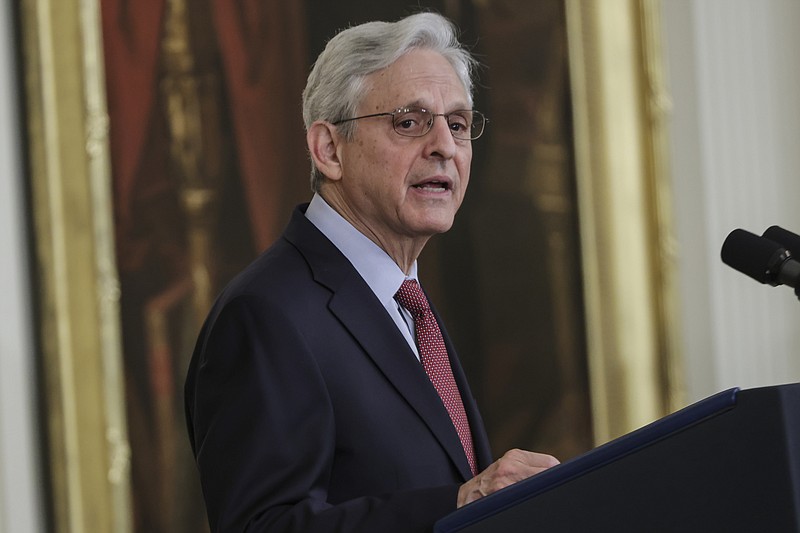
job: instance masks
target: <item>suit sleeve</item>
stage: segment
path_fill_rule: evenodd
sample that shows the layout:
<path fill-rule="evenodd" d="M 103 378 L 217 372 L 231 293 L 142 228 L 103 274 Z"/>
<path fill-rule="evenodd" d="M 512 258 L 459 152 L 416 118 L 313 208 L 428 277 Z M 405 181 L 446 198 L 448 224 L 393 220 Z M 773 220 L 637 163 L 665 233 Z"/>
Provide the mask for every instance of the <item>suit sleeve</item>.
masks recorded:
<path fill-rule="evenodd" d="M 205 326 L 198 343 L 187 381 L 187 416 L 211 528 L 215 532 L 395 532 L 408 533 L 430 531 L 435 521 L 455 509 L 458 484 L 359 498 L 333 505 L 328 503 L 327 488 L 335 452 L 335 417 L 324 379 L 299 328 L 281 312 L 260 301 L 257 306 L 241 297 L 230 302 Z"/>

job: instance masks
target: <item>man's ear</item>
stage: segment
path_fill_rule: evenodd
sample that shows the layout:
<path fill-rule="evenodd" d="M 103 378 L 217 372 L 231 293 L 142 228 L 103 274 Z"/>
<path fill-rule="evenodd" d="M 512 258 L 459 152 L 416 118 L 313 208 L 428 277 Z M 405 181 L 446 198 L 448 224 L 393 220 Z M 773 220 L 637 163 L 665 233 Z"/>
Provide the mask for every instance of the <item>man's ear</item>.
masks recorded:
<path fill-rule="evenodd" d="M 317 169 L 328 178 L 332 180 L 337 180 L 341 178 L 342 174 L 342 168 L 337 149 L 339 143 L 344 142 L 333 125 L 325 121 L 316 121 L 309 128 L 307 132 L 307 143 L 310 155 Z"/>

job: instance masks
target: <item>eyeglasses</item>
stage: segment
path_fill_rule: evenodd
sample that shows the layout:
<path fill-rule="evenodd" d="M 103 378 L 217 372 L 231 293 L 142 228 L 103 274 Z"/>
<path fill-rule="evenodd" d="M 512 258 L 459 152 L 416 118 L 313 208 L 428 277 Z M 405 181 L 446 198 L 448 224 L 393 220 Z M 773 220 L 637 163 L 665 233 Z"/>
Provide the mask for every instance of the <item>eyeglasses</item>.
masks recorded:
<path fill-rule="evenodd" d="M 401 108 L 392 112 L 378 113 L 340 120 L 332 124 L 336 125 L 362 119 L 385 116 L 391 116 L 394 131 L 400 135 L 408 137 L 421 137 L 427 134 L 432 129 L 435 118 L 439 116 L 444 117 L 454 138 L 462 140 L 475 140 L 481 136 L 488 120 L 482 113 L 472 110 L 458 110 L 447 113 L 436 113 L 420 108 Z"/>

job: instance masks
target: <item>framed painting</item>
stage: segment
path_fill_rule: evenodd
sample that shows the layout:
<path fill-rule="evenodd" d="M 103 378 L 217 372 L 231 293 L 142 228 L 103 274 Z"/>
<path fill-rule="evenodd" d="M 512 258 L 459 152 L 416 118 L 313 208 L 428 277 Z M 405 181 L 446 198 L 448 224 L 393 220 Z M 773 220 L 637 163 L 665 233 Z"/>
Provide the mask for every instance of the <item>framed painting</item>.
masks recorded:
<path fill-rule="evenodd" d="M 420 275 L 446 321 L 483 412 L 495 450 L 518 447 L 550 451 L 564 460 L 676 409 L 682 402 L 673 297 L 674 260 L 663 122 L 669 110 L 660 59 L 658 1 L 506 0 L 407 2 L 220 2 L 212 0 L 22 0 L 20 10 L 27 115 L 29 167 L 36 254 L 39 334 L 53 531 L 203 531 L 205 518 L 183 420 L 182 381 L 195 336 L 217 290 L 280 234 L 292 206 L 311 197 L 298 98 L 312 60 L 337 29 L 366 20 L 398 18 L 424 6 L 452 18 L 483 65 L 475 104 L 490 117 L 488 132 L 476 143 L 470 190 L 452 231 L 433 240 L 420 259 Z"/>

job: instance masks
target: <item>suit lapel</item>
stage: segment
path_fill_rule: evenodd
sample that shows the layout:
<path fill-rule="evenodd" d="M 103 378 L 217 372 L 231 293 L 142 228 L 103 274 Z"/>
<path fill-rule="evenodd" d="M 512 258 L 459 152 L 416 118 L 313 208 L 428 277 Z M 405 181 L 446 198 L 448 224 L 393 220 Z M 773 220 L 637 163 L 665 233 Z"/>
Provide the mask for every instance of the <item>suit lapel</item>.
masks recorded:
<path fill-rule="evenodd" d="M 426 423 L 432 432 L 446 450 L 466 480 L 471 477 L 466 457 L 456 431 L 446 410 L 423 368 L 410 349 L 394 323 L 369 289 L 369 295 L 376 305 L 364 305 L 365 296 L 360 289 L 344 286 L 339 289 L 331 300 L 330 308 L 354 336 L 365 351 L 395 388 Z"/>
<path fill-rule="evenodd" d="M 363 279 L 335 246 L 305 218 L 302 211 L 296 210 L 285 236 L 306 258 L 317 282 L 323 284 L 332 291 L 329 309 L 349 331 L 397 391 L 424 421 L 451 458 L 466 481 L 472 477 L 468 463 L 456 431 L 442 402 L 423 369 L 385 309 Z M 465 396 L 470 395 L 469 404 L 473 403 L 470 393 L 461 392 Z M 466 383 L 458 382 L 459 388 Z M 459 366 L 459 375 L 464 378 Z"/>

